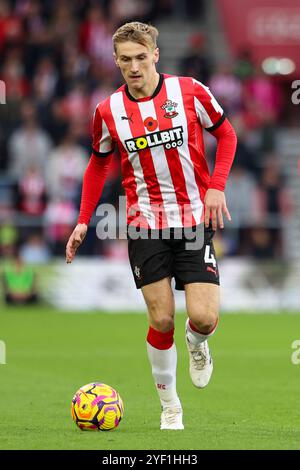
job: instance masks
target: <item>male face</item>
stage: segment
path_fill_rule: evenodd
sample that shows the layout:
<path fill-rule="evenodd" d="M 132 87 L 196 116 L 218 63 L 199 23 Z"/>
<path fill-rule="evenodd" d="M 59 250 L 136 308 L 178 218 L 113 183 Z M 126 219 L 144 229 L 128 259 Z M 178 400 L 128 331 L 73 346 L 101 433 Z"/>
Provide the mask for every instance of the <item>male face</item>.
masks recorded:
<path fill-rule="evenodd" d="M 117 51 L 114 55 L 116 63 L 120 68 L 123 77 L 129 88 L 135 91 L 139 91 L 146 87 L 154 79 L 156 72 L 155 64 L 158 62 L 159 56 L 159 51 L 157 47 L 153 50 L 148 47 L 138 43 L 130 41 L 127 41 L 116 44 Z"/>

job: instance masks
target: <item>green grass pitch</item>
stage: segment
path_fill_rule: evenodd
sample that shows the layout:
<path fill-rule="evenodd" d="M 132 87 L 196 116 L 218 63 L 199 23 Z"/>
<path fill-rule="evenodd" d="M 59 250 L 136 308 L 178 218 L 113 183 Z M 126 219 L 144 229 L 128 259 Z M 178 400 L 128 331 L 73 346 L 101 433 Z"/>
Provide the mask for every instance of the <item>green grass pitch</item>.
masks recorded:
<path fill-rule="evenodd" d="M 300 410 L 299 399 L 300 365 L 293 365 L 291 360 L 293 340 L 300 339 L 300 315 L 284 314 L 223 314 L 216 334 L 210 341 L 215 367 L 211 382 L 205 390 L 197 390 L 191 383 L 188 371 L 188 359 L 183 335 L 185 315 L 179 313 L 176 318 L 176 341 L 178 352 L 178 389 L 184 410 L 185 431 L 159 431 L 160 409 L 146 354 L 145 341 L 147 322 L 145 315 L 92 313 L 86 314 L 62 314 L 42 307 L 35 309 L 2 308 L 0 315 L 0 339 L 6 343 L 6 364 L 0 366 L 1 399 L 0 404 L 0 449 L 120 449 L 167 449 L 195 450 L 208 449 L 300 449 Z M 111 432 L 82 432 L 74 424 L 70 415 L 70 405 L 73 394 L 80 386 L 93 381 L 104 382 L 116 388 L 124 400 L 125 416 L 119 427 Z"/>

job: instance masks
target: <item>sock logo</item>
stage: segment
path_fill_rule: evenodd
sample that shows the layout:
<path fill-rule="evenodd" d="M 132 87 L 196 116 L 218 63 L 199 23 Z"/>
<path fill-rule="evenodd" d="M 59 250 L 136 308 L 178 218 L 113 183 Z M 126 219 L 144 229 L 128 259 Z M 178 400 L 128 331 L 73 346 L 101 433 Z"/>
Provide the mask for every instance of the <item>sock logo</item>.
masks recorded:
<path fill-rule="evenodd" d="M 157 384 L 157 388 L 160 389 L 161 389 L 165 390 L 166 388 L 165 384 Z"/>

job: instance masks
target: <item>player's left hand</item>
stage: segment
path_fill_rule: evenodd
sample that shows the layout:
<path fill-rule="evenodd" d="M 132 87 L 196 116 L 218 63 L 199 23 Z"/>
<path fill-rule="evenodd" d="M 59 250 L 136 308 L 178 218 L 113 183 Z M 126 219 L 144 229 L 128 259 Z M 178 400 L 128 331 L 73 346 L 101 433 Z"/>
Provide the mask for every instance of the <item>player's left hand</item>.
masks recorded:
<path fill-rule="evenodd" d="M 205 216 L 204 220 L 206 229 L 209 226 L 210 218 L 212 222 L 212 229 L 217 230 L 218 223 L 221 229 L 225 228 L 224 227 L 223 214 L 224 213 L 228 220 L 231 221 L 231 217 L 226 204 L 226 200 L 224 192 L 216 189 L 208 189 L 205 196 L 204 202 Z"/>
<path fill-rule="evenodd" d="M 66 261 L 67 263 L 71 263 L 74 258 L 75 255 L 77 250 L 82 243 L 86 235 L 87 231 L 87 225 L 83 223 L 79 224 L 78 223 L 70 236 L 66 246 Z"/>

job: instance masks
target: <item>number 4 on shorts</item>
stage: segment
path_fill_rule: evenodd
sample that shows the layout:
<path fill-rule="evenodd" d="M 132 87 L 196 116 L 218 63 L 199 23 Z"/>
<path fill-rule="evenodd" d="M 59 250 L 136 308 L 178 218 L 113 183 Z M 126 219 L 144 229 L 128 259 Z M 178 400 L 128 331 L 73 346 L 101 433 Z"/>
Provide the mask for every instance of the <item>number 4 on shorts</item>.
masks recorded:
<path fill-rule="evenodd" d="M 217 264 L 213 253 L 210 253 L 211 246 L 210 245 L 206 245 L 205 248 L 205 252 L 204 259 L 205 263 L 210 263 L 212 264 L 215 269 Z"/>

